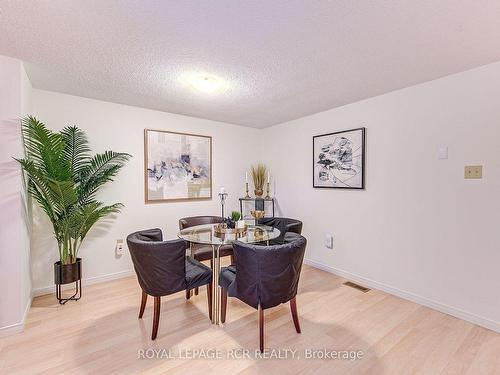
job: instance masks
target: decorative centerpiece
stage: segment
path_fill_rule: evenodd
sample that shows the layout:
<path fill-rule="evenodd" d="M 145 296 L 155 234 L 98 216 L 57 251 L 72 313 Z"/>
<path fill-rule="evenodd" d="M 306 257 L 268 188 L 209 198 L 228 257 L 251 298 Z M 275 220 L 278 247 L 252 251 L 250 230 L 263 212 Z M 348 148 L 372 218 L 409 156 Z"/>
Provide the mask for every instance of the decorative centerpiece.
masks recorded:
<path fill-rule="evenodd" d="M 267 170 L 267 168 L 264 164 L 260 163 L 256 166 L 252 166 L 251 171 L 254 184 L 254 190 L 255 196 L 261 198 L 264 192 L 264 186 Z"/>
<path fill-rule="evenodd" d="M 243 227 L 237 228 L 228 228 L 226 223 L 219 223 L 214 226 L 214 232 L 217 237 L 220 237 L 224 235 L 236 235 L 236 239 L 237 238 L 243 237 L 246 233 L 247 229 L 247 224 Z"/>
<path fill-rule="evenodd" d="M 242 220 L 240 220 L 240 212 L 236 211 L 232 211 L 231 216 L 227 218 L 225 218 L 223 222 L 214 226 L 214 232 L 216 236 L 222 238 L 227 235 L 235 235 L 235 238 L 240 238 L 246 235 L 247 227 L 246 223 Z"/>
<path fill-rule="evenodd" d="M 250 214 L 251 212 L 252 217 L 257 220 L 263 218 L 265 215 L 265 211 L 261 210 L 251 210 Z"/>
<path fill-rule="evenodd" d="M 226 224 L 228 228 L 233 229 L 237 227 L 237 223 L 240 221 L 241 215 L 239 211 L 232 211 L 230 217 L 224 219 L 223 222 Z"/>
<path fill-rule="evenodd" d="M 101 154 L 89 155 L 90 148 L 84 131 L 74 126 L 66 127 L 59 132 L 53 132 L 34 117 L 27 117 L 22 120 L 22 131 L 25 150 L 25 158 L 16 160 L 20 163 L 27 181 L 27 191 L 44 211 L 52 225 L 59 252 L 59 260 L 54 265 L 54 276 L 56 287 L 56 296 L 61 305 L 70 300 L 78 300 L 81 295 L 82 261 L 78 256 L 79 250 L 88 233 L 95 223 L 111 214 L 117 214 L 123 206 L 120 202 L 106 206 L 98 200 L 97 193 L 104 184 L 112 181 L 119 171 L 130 158 L 130 154 L 107 151 Z M 70 298 L 62 298 L 62 285 L 75 282 L 75 292 Z"/>
<path fill-rule="evenodd" d="M 260 228 L 256 227 L 253 231 L 254 238 L 258 240 L 263 240 L 265 237 L 266 231 Z"/>

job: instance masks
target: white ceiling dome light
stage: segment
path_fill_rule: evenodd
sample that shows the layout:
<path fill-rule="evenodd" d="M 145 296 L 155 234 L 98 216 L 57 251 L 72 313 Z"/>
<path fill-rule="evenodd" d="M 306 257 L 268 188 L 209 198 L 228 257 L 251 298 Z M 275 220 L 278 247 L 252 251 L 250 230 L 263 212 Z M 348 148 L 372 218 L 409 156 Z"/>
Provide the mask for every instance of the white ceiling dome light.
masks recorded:
<path fill-rule="evenodd" d="M 190 72 L 182 75 L 181 77 L 181 81 L 187 83 L 198 91 L 208 94 L 225 91 L 227 89 L 228 85 L 227 81 L 223 80 L 223 79 L 212 74 L 203 73 L 197 72 Z"/>

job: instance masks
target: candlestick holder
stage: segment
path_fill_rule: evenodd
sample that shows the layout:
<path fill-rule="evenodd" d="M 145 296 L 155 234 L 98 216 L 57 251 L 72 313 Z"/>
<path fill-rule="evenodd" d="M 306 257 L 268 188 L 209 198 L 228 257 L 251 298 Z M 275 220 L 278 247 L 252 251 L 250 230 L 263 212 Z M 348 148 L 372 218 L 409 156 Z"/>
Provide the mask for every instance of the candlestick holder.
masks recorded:
<path fill-rule="evenodd" d="M 271 183 L 267 182 L 267 196 L 266 194 L 265 199 L 269 199 L 271 198 L 270 193 L 270 184 Z"/>
<path fill-rule="evenodd" d="M 246 194 L 245 198 L 250 198 L 249 191 L 249 183 L 247 182 L 245 183 L 246 187 Z"/>
<path fill-rule="evenodd" d="M 229 193 L 223 192 L 219 192 L 219 196 L 221 205 L 221 217 L 224 218 L 224 207 L 226 198 L 228 194 Z"/>

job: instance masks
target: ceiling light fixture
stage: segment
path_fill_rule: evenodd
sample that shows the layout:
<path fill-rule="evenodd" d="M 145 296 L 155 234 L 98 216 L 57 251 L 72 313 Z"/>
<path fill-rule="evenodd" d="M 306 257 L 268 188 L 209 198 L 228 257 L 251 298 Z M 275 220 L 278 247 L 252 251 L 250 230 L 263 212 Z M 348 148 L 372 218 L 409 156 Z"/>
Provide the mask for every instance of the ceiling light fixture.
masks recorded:
<path fill-rule="evenodd" d="M 227 85 L 225 81 L 213 75 L 200 73 L 190 73 L 183 76 L 182 80 L 188 83 L 197 90 L 206 93 L 213 93 L 217 91 L 221 91 Z"/>

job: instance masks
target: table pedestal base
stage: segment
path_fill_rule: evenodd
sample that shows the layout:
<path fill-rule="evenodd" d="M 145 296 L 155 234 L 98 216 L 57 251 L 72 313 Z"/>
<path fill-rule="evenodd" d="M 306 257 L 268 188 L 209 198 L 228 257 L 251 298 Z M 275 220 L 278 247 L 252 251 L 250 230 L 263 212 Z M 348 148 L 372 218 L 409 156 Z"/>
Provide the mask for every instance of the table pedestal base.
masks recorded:
<path fill-rule="evenodd" d="M 219 255 L 220 249 L 222 245 L 212 245 L 212 324 L 220 325 L 220 289 L 218 283 L 219 279 L 220 265 L 220 259 Z"/>

